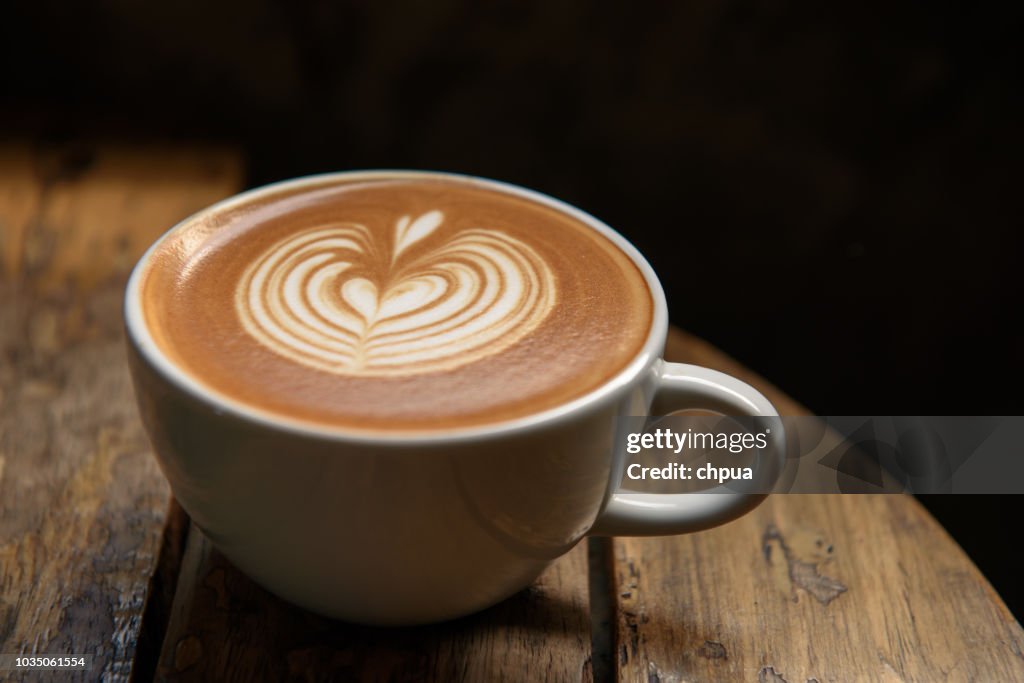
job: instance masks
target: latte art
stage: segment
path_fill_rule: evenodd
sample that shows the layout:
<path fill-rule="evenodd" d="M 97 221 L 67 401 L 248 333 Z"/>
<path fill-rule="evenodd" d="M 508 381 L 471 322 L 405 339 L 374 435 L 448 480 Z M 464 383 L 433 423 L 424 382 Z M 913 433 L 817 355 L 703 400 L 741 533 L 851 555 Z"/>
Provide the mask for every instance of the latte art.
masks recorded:
<path fill-rule="evenodd" d="M 444 240 L 434 235 L 445 219 L 441 210 L 431 210 L 417 217 L 404 216 L 395 223 L 391 244 L 381 244 L 380 233 L 358 223 L 335 223 L 297 232 L 273 244 L 243 272 L 235 293 L 235 310 L 247 333 L 268 350 L 306 366 L 341 375 L 374 377 L 450 370 L 504 350 L 532 332 L 547 318 L 557 301 L 557 282 L 548 264 L 527 244 L 501 231 L 483 228 L 464 229 Z"/>
<path fill-rule="evenodd" d="M 169 361 L 212 393 L 265 415 L 362 433 L 432 433 L 506 422 L 564 405 L 608 382 L 636 359 L 651 329 L 653 298 L 643 275 L 628 255 L 584 218 L 538 198 L 484 181 L 415 173 L 351 173 L 272 186 L 192 218 L 170 232 L 151 254 L 140 286 L 148 329 Z"/>

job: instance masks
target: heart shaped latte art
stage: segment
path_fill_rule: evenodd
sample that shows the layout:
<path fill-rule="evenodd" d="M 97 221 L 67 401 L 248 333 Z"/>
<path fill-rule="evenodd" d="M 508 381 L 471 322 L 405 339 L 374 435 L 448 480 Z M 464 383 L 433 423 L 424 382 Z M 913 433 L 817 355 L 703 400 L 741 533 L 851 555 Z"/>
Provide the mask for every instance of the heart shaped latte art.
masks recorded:
<path fill-rule="evenodd" d="M 556 281 L 548 265 L 530 246 L 500 231 L 480 228 L 465 230 L 433 246 L 428 241 L 445 219 L 441 211 L 432 211 L 416 218 L 404 217 L 396 223 L 391 245 L 379 244 L 364 224 L 340 223 L 305 230 L 275 243 L 246 269 L 236 289 L 235 309 L 247 332 L 272 352 L 313 368 L 343 375 L 392 376 L 452 369 L 502 351 L 534 330 L 550 314 L 556 299 Z"/>

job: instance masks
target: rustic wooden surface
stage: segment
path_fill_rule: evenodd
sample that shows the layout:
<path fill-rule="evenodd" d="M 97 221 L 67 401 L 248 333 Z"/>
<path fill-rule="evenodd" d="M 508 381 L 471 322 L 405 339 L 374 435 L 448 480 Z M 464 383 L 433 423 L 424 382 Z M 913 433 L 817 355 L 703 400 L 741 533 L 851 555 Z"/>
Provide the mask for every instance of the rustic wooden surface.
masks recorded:
<path fill-rule="evenodd" d="M 948 535 L 913 498 L 899 495 L 775 495 L 751 514 L 712 531 L 680 537 L 614 539 L 605 560 L 617 604 L 613 646 L 619 681 L 750 681 L 802 683 L 816 681 L 1024 681 L 1024 633 L 982 575 Z M 718 368 L 758 386 L 785 415 L 805 414 L 806 410 L 739 364 L 700 340 L 674 331 L 666 354 L 668 358 Z"/>
<path fill-rule="evenodd" d="M 1024 681 L 1023 632 L 991 588 L 951 539 L 913 499 L 900 496 L 775 496 L 750 515 L 719 529 L 682 538 L 592 540 L 553 565 L 534 587 L 485 612 L 443 625 L 411 629 L 365 629 L 315 617 L 268 594 L 223 560 L 172 501 L 138 423 L 123 360 L 119 307 L 125 275 L 141 250 L 174 221 L 240 187 L 241 163 L 231 152 L 164 148 L 41 148 L 0 146 L 0 600 L 0 652 L 91 653 L 96 666 L 79 680 L 254 680 L 457 680 L 790 681 Z M 673 330 L 668 356 L 737 374 L 763 389 L 785 415 L 805 412 L 800 406 L 706 343 Z"/>
<path fill-rule="evenodd" d="M 591 681 L 590 646 L 590 615 L 588 606 L 586 545 L 581 545 L 553 565 L 531 588 L 484 612 L 441 625 L 402 629 L 360 627 L 329 620 L 296 608 L 261 589 L 231 565 L 193 527 L 189 539 L 167 635 L 157 671 L 158 680 L 181 681 L 423 681 Z"/>
<path fill-rule="evenodd" d="M 121 335 L 121 294 L 128 270 L 150 241 L 182 217 L 238 189 L 242 170 L 236 155 L 222 151 L 72 147 L 55 148 L 0 146 L 0 486 L 0 653 L 91 654 L 94 668 L 77 674 L 1 673 L 34 681 L 38 678 L 127 681 L 134 657 L 148 586 L 154 574 L 168 506 L 168 488 L 151 455 L 132 400 Z"/>

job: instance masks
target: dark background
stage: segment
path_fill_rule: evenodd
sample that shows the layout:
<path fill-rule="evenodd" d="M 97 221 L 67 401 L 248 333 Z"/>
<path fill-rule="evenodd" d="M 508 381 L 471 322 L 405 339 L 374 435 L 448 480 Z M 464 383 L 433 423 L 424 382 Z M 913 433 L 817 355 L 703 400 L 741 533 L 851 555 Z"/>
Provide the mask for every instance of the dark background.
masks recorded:
<path fill-rule="evenodd" d="M 80 4 L 48 1 L 10 7 L 0 25 L 0 132 L 7 137 L 56 142 L 83 139 L 226 141 L 245 149 L 250 185 L 321 171 L 387 167 L 453 170 L 526 185 L 574 203 L 610 223 L 645 252 L 666 287 L 673 323 L 705 338 L 758 371 L 820 415 L 1023 414 L 1024 336 L 1021 331 L 1021 196 L 1023 133 L 1021 10 L 1008 5 L 945 7 L 924 3 L 869 8 L 769 0 L 623 5 L 555 2 L 354 4 L 314 0 Z M 1024 572 L 1024 550 L 1003 532 L 1020 518 L 1020 498 L 947 496 L 925 501 L 987 574 L 1018 616 L 1024 613 L 1024 597 L 1016 577 Z"/>

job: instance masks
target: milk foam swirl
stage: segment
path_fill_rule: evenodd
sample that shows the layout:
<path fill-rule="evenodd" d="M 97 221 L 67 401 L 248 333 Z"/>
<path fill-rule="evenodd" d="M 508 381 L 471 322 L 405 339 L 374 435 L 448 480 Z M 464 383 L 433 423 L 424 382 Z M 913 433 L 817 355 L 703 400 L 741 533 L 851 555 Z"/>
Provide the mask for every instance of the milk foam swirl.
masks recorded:
<path fill-rule="evenodd" d="M 364 225 L 344 222 L 312 228 L 276 242 L 246 269 L 235 291 L 235 309 L 247 332 L 266 348 L 303 365 L 342 375 L 389 376 L 415 374 L 456 368 L 504 350 L 531 332 L 550 314 L 556 299 L 556 282 L 550 268 L 530 246 L 500 231 L 480 228 L 463 230 L 446 240 L 434 235 L 445 219 L 442 212 L 434 210 L 415 218 L 404 216 L 396 224 L 390 244 Z"/>

